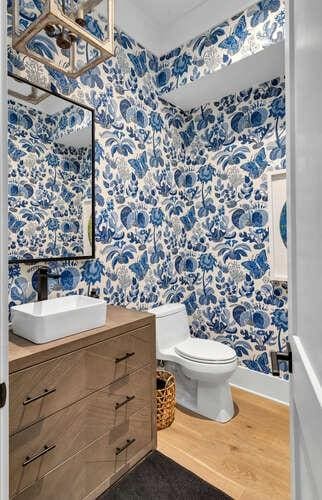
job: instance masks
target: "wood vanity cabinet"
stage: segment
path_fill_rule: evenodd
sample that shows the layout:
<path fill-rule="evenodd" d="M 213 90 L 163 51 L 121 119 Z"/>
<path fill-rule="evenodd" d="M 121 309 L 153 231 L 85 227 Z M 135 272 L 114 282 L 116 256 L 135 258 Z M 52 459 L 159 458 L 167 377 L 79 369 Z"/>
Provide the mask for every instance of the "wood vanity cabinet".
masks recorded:
<path fill-rule="evenodd" d="M 37 345 L 11 334 L 9 350 L 10 428 L 10 498 L 21 500 L 88 500 L 96 498 L 146 455 L 156 447 L 155 382 L 155 320 L 154 315 L 109 305 L 106 326 L 41 345 Z"/>

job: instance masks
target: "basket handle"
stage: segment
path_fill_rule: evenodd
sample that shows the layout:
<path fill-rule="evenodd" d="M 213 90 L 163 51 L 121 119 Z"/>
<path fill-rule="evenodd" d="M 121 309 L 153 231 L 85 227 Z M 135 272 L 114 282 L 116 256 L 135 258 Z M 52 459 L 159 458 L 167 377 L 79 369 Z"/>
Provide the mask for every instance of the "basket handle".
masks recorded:
<path fill-rule="evenodd" d="M 167 378 L 169 379 L 166 380 L 166 383 L 165 388 L 167 388 L 169 384 L 174 382 L 174 377 L 171 373 L 171 376 Z"/>

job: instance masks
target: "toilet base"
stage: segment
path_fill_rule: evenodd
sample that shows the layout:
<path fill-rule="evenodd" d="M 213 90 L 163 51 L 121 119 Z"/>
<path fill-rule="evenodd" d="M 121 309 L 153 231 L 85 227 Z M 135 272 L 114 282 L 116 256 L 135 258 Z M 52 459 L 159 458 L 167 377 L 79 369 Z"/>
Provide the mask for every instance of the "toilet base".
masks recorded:
<path fill-rule="evenodd" d="M 234 406 L 232 398 L 230 386 L 227 381 L 217 386 L 203 382 L 198 382 L 198 393 L 197 400 L 198 412 L 203 415 L 216 421 L 224 423 L 230 420 L 234 415 Z"/>
<path fill-rule="evenodd" d="M 212 382 L 198 381 L 189 377 L 183 373 L 181 366 L 175 363 L 170 362 L 166 362 L 166 369 L 175 374 L 176 382 L 176 402 L 183 407 L 208 418 L 221 423 L 227 422 L 233 418 L 234 414 L 234 406 L 230 386 L 227 379 L 216 385 Z"/>

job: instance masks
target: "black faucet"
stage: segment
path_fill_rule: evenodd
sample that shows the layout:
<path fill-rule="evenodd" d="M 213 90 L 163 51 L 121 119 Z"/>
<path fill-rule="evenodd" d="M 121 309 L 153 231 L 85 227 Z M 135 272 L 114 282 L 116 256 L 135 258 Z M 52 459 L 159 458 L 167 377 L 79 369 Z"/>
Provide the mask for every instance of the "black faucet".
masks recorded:
<path fill-rule="evenodd" d="M 54 274 L 50 273 L 48 268 L 46 267 L 40 267 L 38 270 L 38 301 L 48 300 L 48 279 L 50 278 L 57 279 L 58 279 L 62 276 L 59 274 Z"/>

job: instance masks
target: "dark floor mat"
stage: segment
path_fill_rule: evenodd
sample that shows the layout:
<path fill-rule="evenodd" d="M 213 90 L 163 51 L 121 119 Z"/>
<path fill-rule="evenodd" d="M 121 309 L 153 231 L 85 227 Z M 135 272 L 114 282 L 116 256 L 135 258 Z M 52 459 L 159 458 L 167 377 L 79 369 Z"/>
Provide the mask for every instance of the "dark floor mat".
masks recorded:
<path fill-rule="evenodd" d="M 117 483 L 106 492 L 98 498 L 100 500 L 233 500 L 229 496 L 214 487 L 169 458 L 156 451 L 151 454 Z"/>

